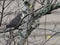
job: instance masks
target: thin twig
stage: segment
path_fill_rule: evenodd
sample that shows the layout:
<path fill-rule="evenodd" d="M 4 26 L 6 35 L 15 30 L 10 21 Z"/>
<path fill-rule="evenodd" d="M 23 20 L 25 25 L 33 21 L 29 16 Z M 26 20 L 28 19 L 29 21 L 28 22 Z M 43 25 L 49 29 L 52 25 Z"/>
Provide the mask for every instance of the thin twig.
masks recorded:
<path fill-rule="evenodd" d="M 6 0 L 4 0 L 3 3 L 2 9 L 1 16 L 0 27 L 2 23 L 2 21 L 4 10 L 4 5 Z"/>

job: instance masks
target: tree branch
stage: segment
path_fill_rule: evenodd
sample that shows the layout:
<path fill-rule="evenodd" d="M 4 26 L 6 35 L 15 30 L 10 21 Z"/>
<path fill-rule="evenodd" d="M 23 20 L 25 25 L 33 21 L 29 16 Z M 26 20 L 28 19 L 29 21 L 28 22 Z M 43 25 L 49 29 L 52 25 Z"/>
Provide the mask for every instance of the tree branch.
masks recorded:
<path fill-rule="evenodd" d="M 6 0 L 3 1 L 2 9 L 1 16 L 0 25 L 1 27 L 3 15 L 4 9 L 4 5 Z"/>
<path fill-rule="evenodd" d="M 6 30 L 4 31 L 5 30 L 0 30 L 0 34 L 1 33 L 5 32 L 4 33 L 11 31 L 15 31 L 13 30 L 18 29 L 18 27 L 22 25 L 23 20 L 29 15 L 33 14 L 33 12 L 38 13 L 35 15 L 34 21 L 35 20 L 41 17 L 42 16 L 46 15 L 47 14 L 49 13 L 47 12 L 51 12 L 53 10 L 60 8 L 60 3 L 56 3 L 58 4 L 54 4 L 46 7 L 42 9 L 43 8 L 40 8 L 36 10 L 29 14 L 28 14 L 24 17 L 23 18 L 15 28 Z M 39 12 L 37 12 L 37 11 L 38 11 Z"/>

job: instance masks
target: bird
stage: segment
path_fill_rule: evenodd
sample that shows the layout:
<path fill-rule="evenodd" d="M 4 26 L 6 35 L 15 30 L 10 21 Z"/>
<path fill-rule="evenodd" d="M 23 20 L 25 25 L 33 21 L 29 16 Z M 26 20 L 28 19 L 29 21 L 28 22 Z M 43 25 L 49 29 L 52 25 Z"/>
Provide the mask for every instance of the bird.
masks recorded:
<path fill-rule="evenodd" d="M 10 23 L 6 25 L 6 28 L 9 28 L 14 27 L 18 24 L 21 19 L 22 14 L 20 12 L 20 14 L 15 17 L 15 18 L 10 21 Z"/>

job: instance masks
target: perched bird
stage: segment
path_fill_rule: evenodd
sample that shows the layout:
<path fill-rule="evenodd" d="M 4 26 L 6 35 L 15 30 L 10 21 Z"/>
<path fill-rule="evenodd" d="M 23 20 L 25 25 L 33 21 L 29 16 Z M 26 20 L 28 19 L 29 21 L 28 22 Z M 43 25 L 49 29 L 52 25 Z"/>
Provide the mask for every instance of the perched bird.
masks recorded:
<path fill-rule="evenodd" d="M 14 27 L 18 24 L 21 19 L 22 14 L 21 13 L 15 17 L 10 23 L 6 25 L 6 28 L 9 28 Z"/>

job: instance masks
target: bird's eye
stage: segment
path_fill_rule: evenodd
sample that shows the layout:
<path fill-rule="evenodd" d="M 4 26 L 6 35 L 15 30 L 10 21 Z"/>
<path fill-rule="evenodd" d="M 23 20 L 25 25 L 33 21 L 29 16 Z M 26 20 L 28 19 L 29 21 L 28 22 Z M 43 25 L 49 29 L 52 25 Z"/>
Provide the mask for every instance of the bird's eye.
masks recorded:
<path fill-rule="evenodd" d="M 24 5 L 29 6 L 30 6 L 29 2 L 27 0 L 26 2 L 25 0 Z"/>
<path fill-rule="evenodd" d="M 23 1 L 24 1 L 25 0 L 23 0 Z"/>

